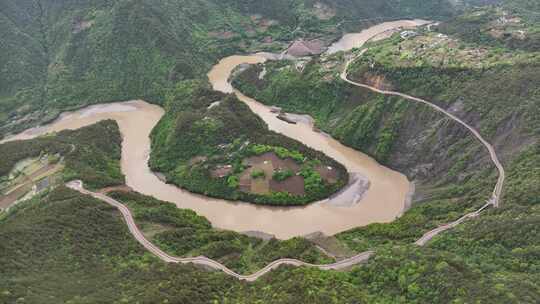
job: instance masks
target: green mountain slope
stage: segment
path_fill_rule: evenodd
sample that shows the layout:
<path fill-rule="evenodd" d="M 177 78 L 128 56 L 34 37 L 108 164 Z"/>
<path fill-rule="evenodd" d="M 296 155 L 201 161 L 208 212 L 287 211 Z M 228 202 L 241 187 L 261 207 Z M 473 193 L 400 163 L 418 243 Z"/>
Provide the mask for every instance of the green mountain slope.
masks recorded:
<path fill-rule="evenodd" d="M 239 282 L 223 274 L 189 266 L 164 264 L 148 254 L 132 238 L 118 213 L 104 203 L 61 187 L 20 204 L 0 216 L 0 303 L 413 303 L 540 303 L 540 212 L 540 172 L 538 64 L 536 1 L 507 0 L 499 1 L 466 1 L 472 4 L 500 4 L 510 13 L 520 15 L 521 22 L 500 27 L 496 18 L 485 18 L 476 9 L 441 25 L 436 33 L 425 33 L 406 41 L 397 37 L 370 45 L 370 50 L 350 68 L 353 79 L 386 86 L 436 101 L 479 129 L 495 145 L 508 174 L 501 206 L 438 236 L 423 248 L 409 244 L 424 233 L 484 204 L 497 177 L 483 149 L 463 129 L 427 108 L 394 98 L 385 98 L 344 84 L 338 77 L 344 59 L 339 55 L 325 59 L 315 58 L 301 72 L 288 62 L 268 63 L 266 78 L 259 80 L 260 66 L 247 70 L 236 82 L 241 90 L 264 102 L 315 116 L 319 127 L 344 142 L 405 173 L 417 181 L 417 203 L 395 222 L 361 227 L 336 235 L 337 241 L 355 252 L 374 248 L 378 253 L 367 263 L 344 273 L 306 268 L 281 267 L 253 283 Z M 181 145 L 184 129 L 175 127 L 186 107 L 183 87 L 201 78 L 216 59 L 233 52 L 277 48 L 295 36 L 334 36 L 341 31 L 377 21 L 344 22 L 336 29 L 339 22 L 373 16 L 399 17 L 401 13 L 424 17 L 452 14 L 454 8 L 445 1 L 370 1 L 366 0 L 310 1 L 131 1 L 21 1 L 0 2 L 0 135 L 55 117 L 60 111 L 90 103 L 138 97 L 165 104 L 168 112 L 154 133 L 154 144 Z M 135 193 L 113 193 L 115 197 L 129 205 L 144 230 L 167 251 L 176 254 L 207 254 L 241 271 L 251 271 L 279 256 L 294 256 L 321 263 L 327 260 L 306 239 L 264 242 L 230 232 L 213 230 L 205 219 Z M 80 178 L 95 189 L 124 182 L 118 164 L 121 137 L 115 124 L 109 121 L 90 127 L 22 143 L 0 145 L 0 175 L 4 175 L 23 157 L 37 157 L 44 151 L 61 154 L 66 159 L 65 179 Z M 154 166 L 171 170 L 193 152 L 160 146 L 155 148 Z M 188 101 L 207 103 L 208 91 Z M 266 36 L 274 41 L 265 45 Z"/>
<path fill-rule="evenodd" d="M 376 256 L 365 265 L 359 266 L 348 272 L 330 272 L 307 268 L 282 267 L 253 283 L 242 283 L 219 272 L 211 272 L 193 267 L 161 263 L 146 253 L 132 238 L 117 212 L 102 202 L 64 188 L 58 188 L 51 193 L 20 205 L 0 220 L 0 265 L 3 269 L 0 284 L 0 300 L 5 303 L 56 303 L 60 302 L 81 303 L 117 302 L 222 303 L 349 303 L 465 303 L 473 302 L 506 303 L 536 303 L 540 298 L 538 284 L 538 242 L 540 236 L 535 228 L 538 223 L 538 204 L 527 198 L 512 195 L 504 209 L 489 212 L 480 218 L 438 238 L 427 248 L 404 245 L 380 247 Z M 134 198 L 142 198 L 139 202 L 132 201 L 128 203 L 142 220 L 160 221 L 173 219 L 168 212 L 152 213 L 154 201 L 138 196 L 122 196 L 127 202 Z M 523 175 L 521 169 L 538 163 L 530 160 L 517 160 L 510 173 L 511 179 L 509 193 L 520 189 L 521 178 L 527 179 L 532 177 Z M 182 244 L 194 244 L 183 238 Z M 530 154 L 539 155 L 536 149 Z M 189 219 L 190 224 L 199 222 Z"/>
<path fill-rule="evenodd" d="M 517 22 L 494 22 L 493 14 L 512 19 L 517 15 L 505 9 L 491 7 L 472 10 L 439 26 L 437 32 L 421 31 L 417 37 L 403 39 L 396 35 L 388 40 L 369 44 L 367 51 L 349 68 L 350 78 L 356 81 L 425 98 L 447 109 L 476 128 L 493 143 L 507 170 L 507 180 L 500 209 L 491 210 L 459 227 L 436 238 L 427 248 L 438 254 L 457 256 L 461 263 L 482 273 L 477 284 L 488 284 L 498 296 L 486 302 L 533 303 L 539 300 L 537 256 L 539 236 L 534 226 L 538 224 L 538 201 L 540 185 L 538 152 L 540 135 L 538 80 L 539 71 L 536 26 L 527 16 L 518 15 Z M 331 57 L 314 58 L 299 69 L 287 62 L 265 63 L 266 72 L 263 79 L 258 79 L 263 66 L 254 66 L 235 79 L 235 85 L 242 91 L 267 104 L 281 106 L 287 111 L 307 113 L 316 118 L 318 126 L 344 143 L 370 154 L 380 161 L 405 173 L 416 182 L 416 204 L 400 218 L 389 224 L 374 224 L 341 233 L 336 237 L 358 251 L 374 248 L 404 248 L 428 230 L 458 218 L 464 213 L 480 206 L 491 193 L 496 174 L 486 153 L 464 129 L 426 107 L 393 97 L 385 97 L 347 85 L 339 77 L 344 61 L 341 54 Z M 420 269 L 426 269 L 416 264 L 411 267 L 422 273 L 411 279 L 403 272 L 399 280 L 403 302 L 425 302 L 413 296 L 418 283 L 431 276 Z M 372 272 L 365 279 L 375 289 L 388 291 L 380 284 L 393 275 Z M 432 302 L 454 303 L 449 298 L 438 298 L 440 290 L 432 294 Z M 460 292 L 487 292 L 481 287 L 459 287 Z M 450 265 L 446 259 L 440 257 L 436 272 Z M 493 35 L 493 30 L 511 33 L 505 36 Z M 388 293 L 378 291 L 380 303 Z M 420 288 L 419 293 L 430 293 L 431 288 Z M 474 301 L 462 299 L 455 303 Z"/>
<path fill-rule="evenodd" d="M 216 60 L 226 55 L 244 51 L 281 49 L 294 38 L 316 36 L 336 37 L 342 31 L 378 21 L 357 21 L 374 16 L 389 18 L 408 16 L 431 16 L 437 8 L 445 7 L 444 11 L 436 13 L 446 16 L 452 13 L 447 1 L 436 1 L 432 4 L 420 6 L 417 0 L 381 2 L 368 0 L 356 1 L 345 0 L 320 2 L 297 0 L 293 1 L 279 0 L 264 1 L 170 0 L 163 1 L 135 0 L 107 1 L 103 0 L 83 1 L 21 0 L 8 0 L 0 2 L 0 52 L 0 136 L 55 118 L 62 111 L 94 103 L 135 99 L 142 99 L 161 104 L 168 89 L 174 87 L 175 82 L 186 79 L 202 78 Z M 318 10 L 315 5 L 321 3 L 323 8 Z"/>

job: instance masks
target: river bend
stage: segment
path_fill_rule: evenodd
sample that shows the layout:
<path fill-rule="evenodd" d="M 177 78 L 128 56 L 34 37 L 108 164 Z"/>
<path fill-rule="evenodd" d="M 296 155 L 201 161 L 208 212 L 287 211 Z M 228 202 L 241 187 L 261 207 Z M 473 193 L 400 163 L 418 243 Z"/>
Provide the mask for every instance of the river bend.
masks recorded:
<path fill-rule="evenodd" d="M 348 229 L 373 223 L 390 222 L 403 212 L 407 198 L 410 194 L 411 186 L 404 175 L 378 164 L 375 160 L 360 152 L 344 146 L 337 141 L 321 133 L 315 132 L 309 123 L 289 124 L 276 118 L 276 114 L 270 112 L 270 108 L 248 97 L 233 89 L 228 82 L 231 71 L 238 65 L 244 63 L 259 63 L 267 59 L 264 55 L 232 56 L 223 59 L 207 74 L 214 89 L 228 93 L 234 93 L 268 124 L 270 129 L 300 141 L 313 148 L 322 151 L 343 164 L 351 174 L 359 178 L 369 180 L 370 188 L 359 196 L 355 184 L 332 199 L 314 203 L 304 207 L 270 207 L 210 198 L 188 192 L 163 182 L 150 170 L 147 164 L 150 148 L 150 132 L 164 114 L 163 108 L 140 100 L 96 105 L 73 112 L 64 113 L 55 121 L 48 125 L 28 130 L 7 140 L 28 139 L 47 133 L 68 129 L 75 129 L 92 124 L 105 119 L 115 119 L 123 136 L 121 168 L 126 177 L 126 184 L 140 193 L 153 196 L 158 199 L 175 203 L 178 207 L 192 209 L 209 220 L 214 227 L 242 232 L 247 231 L 260 231 L 271 234 L 281 239 L 304 235 L 318 231 L 331 235 Z M 419 25 L 426 22 L 419 20 L 407 20 L 380 24 L 353 36 L 348 35 L 329 48 L 333 52 L 360 46 L 372 37 L 398 27 Z"/>

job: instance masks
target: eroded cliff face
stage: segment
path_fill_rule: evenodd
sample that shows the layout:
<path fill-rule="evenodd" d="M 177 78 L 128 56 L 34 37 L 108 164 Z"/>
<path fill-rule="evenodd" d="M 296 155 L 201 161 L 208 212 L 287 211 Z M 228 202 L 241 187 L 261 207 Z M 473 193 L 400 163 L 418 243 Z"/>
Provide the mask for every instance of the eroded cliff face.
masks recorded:
<path fill-rule="evenodd" d="M 359 105 L 353 111 L 364 109 L 358 116 L 348 115 L 343 110 L 337 113 L 328 125 L 322 129 L 328 131 L 342 141 L 374 157 L 383 164 L 403 173 L 417 185 L 413 201 L 419 201 L 435 197 L 438 188 L 442 189 L 451 184 L 465 185 L 469 179 L 483 171 L 487 174 L 491 175 L 495 174 L 494 168 L 485 149 L 470 133 L 467 129 L 454 121 L 424 105 L 396 98 L 383 98 L 370 94 L 359 101 Z M 371 136 L 360 137 L 359 133 L 366 133 L 367 128 L 372 129 Z"/>
<path fill-rule="evenodd" d="M 507 162 L 537 142 L 539 137 L 537 106 L 540 98 L 533 88 L 539 84 L 536 75 L 540 70 L 538 65 L 533 64 L 525 67 L 516 66 L 488 68 L 484 71 L 460 71 L 456 76 L 454 71 L 444 69 L 427 72 L 422 76 L 422 69 L 412 72 L 406 69 L 397 72 L 386 69 L 382 71 L 363 71 L 350 75 L 354 80 L 380 89 L 404 92 L 429 100 L 448 111 L 479 131 L 486 139 L 492 143 L 502 161 Z M 397 146 L 392 152 L 389 159 L 390 164 L 401 164 L 400 156 L 409 156 L 405 159 L 417 159 L 412 163 L 422 163 L 422 157 L 411 151 L 421 152 L 424 159 L 434 155 L 441 155 L 440 163 L 444 163 L 456 153 L 463 155 L 457 160 L 466 164 L 460 167 L 479 166 L 488 160 L 486 151 L 470 136 L 469 132 L 458 124 L 450 121 L 440 114 L 435 113 L 424 105 L 413 104 L 407 114 L 401 119 L 402 123 L 398 133 Z M 430 92 L 431 81 L 436 82 L 438 77 L 447 77 L 456 79 L 446 87 Z M 402 168 L 410 176 L 423 176 L 422 171 L 417 168 L 410 169 L 410 163 Z M 419 168 L 428 168 L 430 164 L 426 163 Z M 419 85 L 412 85 L 405 82 L 417 83 Z M 409 80 L 404 75 L 411 74 Z M 463 178 L 463 173 L 455 176 Z"/>
<path fill-rule="evenodd" d="M 424 105 L 410 104 L 404 113 L 402 118 L 388 157 L 384 162 L 384 164 L 406 174 L 408 178 L 414 181 L 417 187 L 413 200 L 419 201 L 436 196 L 437 188 L 441 187 L 442 189 L 451 184 L 465 185 L 470 178 L 485 170 L 491 175 L 495 174 L 495 169 L 490 160 L 487 151 L 470 133 L 467 129 L 450 119 Z"/>
<path fill-rule="evenodd" d="M 376 88 L 382 90 L 393 90 L 394 86 L 388 81 L 384 75 L 377 74 L 373 74 L 368 72 L 366 72 L 361 78 L 360 82 Z"/>

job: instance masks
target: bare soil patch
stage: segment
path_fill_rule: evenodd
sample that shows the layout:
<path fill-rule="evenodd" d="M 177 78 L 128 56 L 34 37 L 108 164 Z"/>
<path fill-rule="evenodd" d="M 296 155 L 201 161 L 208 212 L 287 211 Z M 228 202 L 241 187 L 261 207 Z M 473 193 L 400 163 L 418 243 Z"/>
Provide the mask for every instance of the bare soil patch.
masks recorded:
<path fill-rule="evenodd" d="M 261 155 L 248 158 L 244 160 L 244 164 L 249 167 L 240 175 L 240 191 L 258 194 L 268 194 L 271 192 L 287 192 L 296 195 L 305 195 L 304 184 L 304 180 L 302 176 L 295 175 L 283 181 L 277 181 L 272 178 L 275 171 L 290 170 L 296 175 L 302 167 L 293 160 L 288 158 L 284 159 L 279 158 L 274 152 L 268 152 Z M 253 178 L 251 173 L 255 171 L 263 171 L 265 175 L 264 177 Z"/>
<path fill-rule="evenodd" d="M 285 159 L 279 158 L 274 152 L 268 152 L 258 156 L 254 156 L 246 159 L 244 163 L 249 166 L 252 166 L 266 162 L 272 163 L 275 169 L 289 169 L 296 173 L 300 170 L 300 166 L 293 160 L 289 158 Z"/>
<path fill-rule="evenodd" d="M 233 170 L 233 169 L 232 165 L 220 165 L 215 168 L 215 169 L 211 171 L 211 176 L 215 178 L 221 178 L 226 176 L 230 174 Z"/>
<path fill-rule="evenodd" d="M 305 195 L 304 180 L 303 176 L 297 175 L 290 177 L 283 181 L 277 181 L 273 179 L 270 180 L 270 189 L 274 192 L 287 192 L 296 195 L 301 196 Z"/>
<path fill-rule="evenodd" d="M 339 176 L 337 171 L 334 167 L 320 165 L 320 166 L 315 167 L 315 170 L 320 174 L 323 179 L 329 183 L 333 184 L 337 182 L 339 178 Z"/>

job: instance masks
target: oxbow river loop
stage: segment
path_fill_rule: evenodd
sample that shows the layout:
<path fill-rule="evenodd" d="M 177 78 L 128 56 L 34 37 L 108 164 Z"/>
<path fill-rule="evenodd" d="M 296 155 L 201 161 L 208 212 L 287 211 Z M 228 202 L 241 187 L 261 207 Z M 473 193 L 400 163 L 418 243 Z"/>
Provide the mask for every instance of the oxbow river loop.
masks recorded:
<path fill-rule="evenodd" d="M 212 86 L 217 90 L 229 93 L 234 93 L 268 124 L 271 129 L 298 140 L 315 149 L 320 150 L 343 164 L 355 178 L 369 180 L 369 186 L 367 190 L 358 183 L 354 183 L 335 197 L 303 207 L 275 207 L 259 206 L 241 202 L 232 202 L 210 198 L 194 194 L 163 182 L 150 170 L 147 164 L 150 148 L 149 134 L 164 113 L 162 108 L 140 100 L 97 105 L 62 114 L 60 118 L 48 125 L 28 130 L 7 140 L 28 139 L 47 133 L 68 129 L 76 129 L 106 119 L 116 119 L 123 137 L 121 166 L 128 186 L 141 193 L 153 196 L 158 199 L 175 203 L 179 208 L 188 208 L 207 218 L 216 227 L 240 232 L 249 231 L 261 231 L 273 235 L 281 239 L 304 235 L 318 231 L 331 235 L 351 228 L 378 222 L 389 222 L 402 214 L 411 191 L 411 185 L 404 175 L 378 164 L 375 160 L 360 152 L 344 146 L 334 139 L 313 130 L 310 123 L 288 124 L 276 118 L 269 108 L 233 89 L 228 81 L 230 74 L 237 65 L 244 63 L 259 63 L 267 59 L 263 53 L 249 56 L 232 56 L 222 59 L 208 74 Z M 421 25 L 426 22 L 421 20 L 405 20 L 384 23 L 365 30 L 360 33 L 347 35 L 330 47 L 331 51 L 344 50 L 360 46 L 373 37 L 397 27 Z"/>

